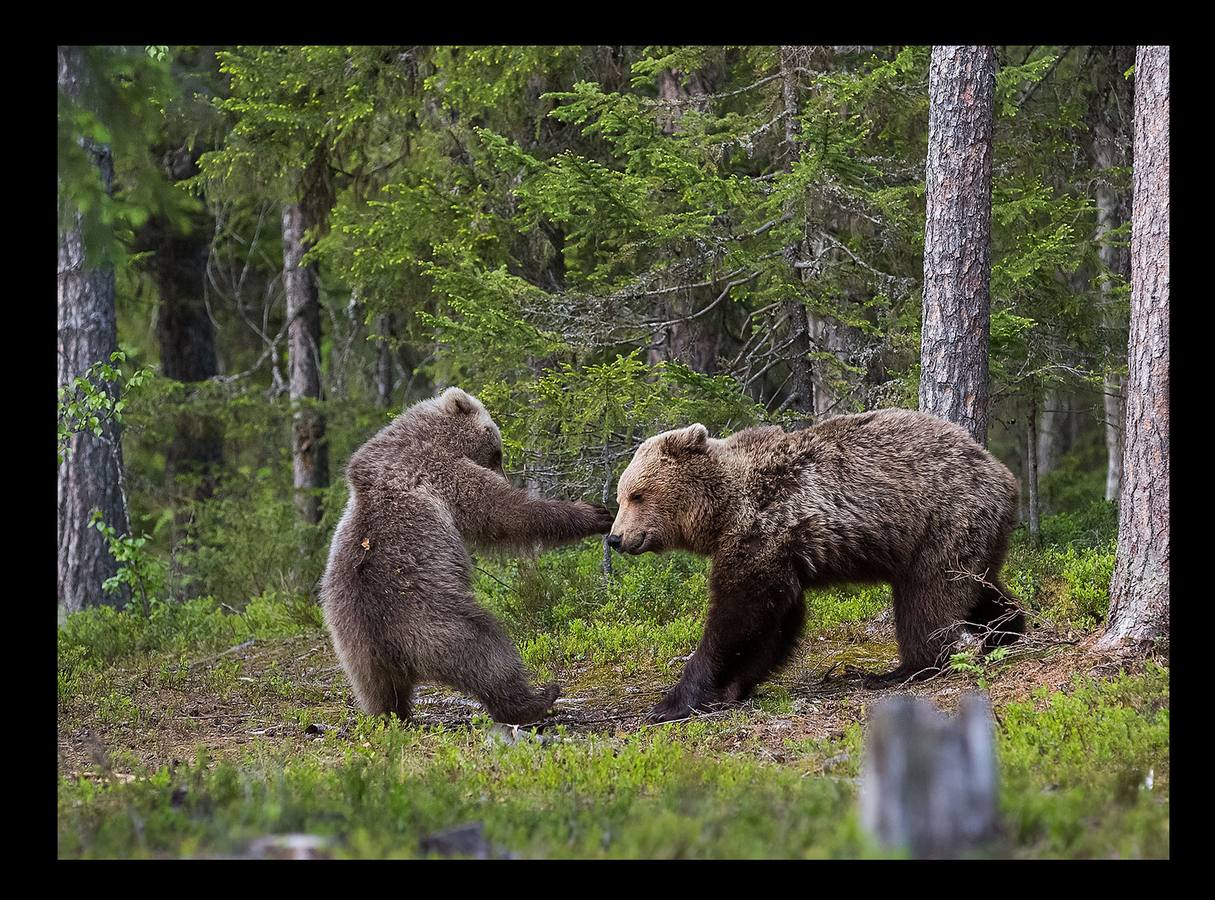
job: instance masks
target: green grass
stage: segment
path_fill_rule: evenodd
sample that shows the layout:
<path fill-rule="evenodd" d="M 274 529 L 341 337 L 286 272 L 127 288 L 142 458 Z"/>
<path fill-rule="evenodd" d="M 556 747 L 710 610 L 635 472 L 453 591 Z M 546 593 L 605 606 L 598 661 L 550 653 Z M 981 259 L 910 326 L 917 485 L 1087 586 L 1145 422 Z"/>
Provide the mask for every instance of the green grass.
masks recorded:
<path fill-rule="evenodd" d="M 729 717 L 638 731 L 624 736 L 558 734 L 555 741 L 500 742 L 490 721 L 479 717 L 466 729 L 423 728 L 361 717 L 347 736 L 332 733 L 302 746 L 257 744 L 240 758 L 215 761 L 202 754 L 190 763 L 136 771 L 136 780 L 103 782 L 62 776 L 59 783 L 59 853 L 69 857 L 225 855 L 239 853 L 256 837 L 298 831 L 330 838 L 333 856 L 413 857 L 424 834 L 470 822 L 483 822 L 490 841 L 524 857 L 846 857 L 877 854 L 860 832 L 855 808 L 862 734 L 855 726 L 838 739 L 784 742 L 781 763 L 766 762 L 734 737 L 749 716 L 740 712 Z M 1104 683 L 1078 680 L 1069 693 L 1046 693 L 1001 707 L 998 748 L 1002 765 L 1002 805 L 1007 835 L 1000 855 L 1067 857 L 1168 856 L 1168 671 L 1150 666 L 1144 673 Z M 759 709 L 787 715 L 788 697 L 775 690 Z M 1150 769 L 1154 787 L 1142 787 Z"/>
<path fill-rule="evenodd" d="M 458 731 L 420 729 L 363 720 L 349 739 L 319 741 L 311 752 L 286 754 L 258 747 L 237 764 L 200 759 L 171 771 L 166 766 L 131 782 L 100 785 L 86 779 L 61 779 L 59 855 L 97 857 L 238 853 L 254 837 L 271 833 L 306 832 L 333 838 L 336 856 L 393 857 L 418 855 L 419 839 L 430 832 L 473 821 L 484 822 L 488 839 L 524 857 L 678 857 L 854 856 L 867 851 L 853 814 L 853 786 L 834 778 L 804 778 L 797 768 L 762 764 L 741 756 L 704 757 L 682 743 L 677 729 L 643 731 L 623 739 L 596 737 L 505 745 L 493 738 L 487 720 Z"/>
<path fill-rule="evenodd" d="M 680 554 L 617 560 L 613 577 L 602 576 L 600 548 L 592 543 L 530 562 L 479 562 L 475 582 L 479 598 L 502 618 L 536 673 L 561 679 L 592 715 L 630 707 L 632 716 L 512 742 L 480 715 L 442 726 L 399 723 L 350 714 L 350 695 L 312 603 L 268 593 L 234 611 L 208 598 L 123 611 L 99 609 L 71 615 L 59 632 L 59 855 L 65 857 L 237 856 L 266 834 L 302 832 L 326 838 L 325 854 L 340 857 L 416 857 L 423 836 L 457 825 L 482 821 L 490 843 L 519 857 L 850 857 L 880 854 L 862 835 L 855 811 L 867 705 L 881 695 L 817 690 L 815 678 L 795 673 L 764 685 L 751 703 L 726 714 L 667 726 L 639 728 L 636 717 L 673 679 L 700 635 L 707 596 L 704 561 Z M 1158 857 L 1169 855 L 1168 670 L 1152 664 L 1110 679 L 1079 674 L 1062 690 L 1018 688 L 1038 663 L 1011 660 L 983 672 L 996 703 L 1004 835 L 990 853 L 1028 857 Z M 1097 510 L 1046 524 L 1070 540 L 1036 549 L 1017 536 L 1007 579 L 1045 623 L 1063 630 L 1091 630 L 1104 614 L 1112 547 Z M 888 587 L 870 586 L 809 592 L 805 663 L 820 673 L 831 659 L 893 651 L 871 620 L 889 607 Z M 942 698 L 967 685 L 960 676 L 941 683 Z M 105 750 L 95 756 L 83 734 L 95 735 Z M 307 732 L 312 723 L 330 723 L 319 737 Z"/>
<path fill-rule="evenodd" d="M 1163 857 L 1169 853 L 1169 671 L 1150 662 L 1142 675 L 1122 675 L 1109 682 L 1076 679 L 1069 693 L 1038 691 L 1030 701 L 1006 705 L 1001 711 L 1000 751 L 1004 781 L 1003 809 L 1015 842 L 1023 854 L 1077 857 Z"/>
<path fill-rule="evenodd" d="M 1046 517 L 1042 521 L 1042 546 L 1033 547 L 1024 528 L 1016 532 L 1005 570 L 1005 581 L 1010 589 L 1038 619 L 1064 630 L 1090 631 L 1102 623 L 1108 611 L 1110 582 L 1115 561 L 1117 522 L 1115 507 L 1099 499 L 1079 511 Z"/>

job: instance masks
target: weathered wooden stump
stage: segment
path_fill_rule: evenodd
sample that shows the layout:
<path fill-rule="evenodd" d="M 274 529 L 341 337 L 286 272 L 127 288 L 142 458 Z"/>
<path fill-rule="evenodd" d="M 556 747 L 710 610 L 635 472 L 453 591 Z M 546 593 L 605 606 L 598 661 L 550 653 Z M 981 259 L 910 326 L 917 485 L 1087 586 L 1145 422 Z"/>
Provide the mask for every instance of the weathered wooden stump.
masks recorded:
<path fill-rule="evenodd" d="M 975 694 L 962 698 L 957 716 L 948 719 L 929 701 L 902 694 L 882 701 L 870 715 L 862 773 L 861 796 L 862 823 L 884 847 L 908 849 L 914 857 L 926 858 L 951 858 L 973 852 L 996 835 L 997 781 L 992 719 L 988 698 Z"/>

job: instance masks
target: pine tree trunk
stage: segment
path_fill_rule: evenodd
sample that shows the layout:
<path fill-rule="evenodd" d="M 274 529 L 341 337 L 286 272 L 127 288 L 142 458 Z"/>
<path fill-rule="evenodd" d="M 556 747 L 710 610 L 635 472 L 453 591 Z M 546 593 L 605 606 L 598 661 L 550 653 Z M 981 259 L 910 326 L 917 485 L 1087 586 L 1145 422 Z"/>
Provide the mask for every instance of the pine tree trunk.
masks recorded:
<path fill-rule="evenodd" d="M 813 338 L 808 310 L 799 298 L 783 301 L 783 312 L 788 318 L 792 345 L 790 351 L 791 376 L 789 389 L 792 400 L 786 405 L 800 413 L 813 416 L 815 409 L 815 384 L 812 360 Z M 785 134 L 784 143 L 785 171 L 791 171 L 801 152 L 797 134 L 797 63 L 801 47 L 781 46 L 778 50 L 781 79 Z M 793 263 L 803 255 L 801 242 L 786 247 L 785 254 Z M 804 280 L 806 274 L 804 270 L 796 270 L 798 277 Z"/>
<path fill-rule="evenodd" d="M 1038 482 L 1038 458 L 1040 452 L 1038 426 L 1038 408 L 1036 387 L 1031 383 L 1029 394 L 1029 409 L 1026 417 L 1027 427 L 1027 448 L 1026 452 L 1027 468 L 1028 526 L 1032 542 L 1036 544 L 1040 542 L 1040 516 Z"/>
<path fill-rule="evenodd" d="M 1037 471 L 1039 476 L 1051 472 L 1057 467 L 1060 457 L 1067 452 L 1069 441 L 1068 419 L 1070 414 L 1066 410 L 1068 401 L 1058 388 L 1051 388 L 1044 393 L 1043 400 L 1038 413 L 1037 428 Z"/>
<path fill-rule="evenodd" d="M 284 276 L 287 304 L 290 374 L 289 391 L 292 407 L 293 431 L 292 456 L 296 507 L 302 520 L 310 524 L 319 523 L 321 516 L 321 502 L 315 491 L 328 485 L 328 470 L 324 418 L 315 404 L 321 397 L 320 312 L 316 271 L 311 265 L 301 265 L 301 259 L 308 248 L 303 236 L 310 225 L 304 204 L 286 204 L 283 211 L 282 224 L 284 255 Z"/>
<path fill-rule="evenodd" d="M 651 348 L 646 359 L 651 365 L 665 361 L 679 362 L 698 372 L 712 374 L 717 371 L 717 360 L 722 334 L 715 321 L 716 313 L 694 320 L 686 320 L 715 296 L 713 288 L 684 289 L 668 296 L 672 298 L 658 306 L 662 320 L 672 322 L 664 328 L 661 342 Z M 692 73 L 684 86 L 680 72 L 666 68 L 658 73 L 657 84 L 659 99 L 671 105 L 659 110 L 658 119 L 663 134 L 672 135 L 679 131 L 683 113 L 689 105 L 698 103 L 709 91 L 708 85 L 698 73 Z"/>
<path fill-rule="evenodd" d="M 1168 634 L 1169 624 L 1169 186 L 1169 47 L 1143 46 L 1138 48 L 1135 67 L 1133 202 L 1131 254 L 1132 289 L 1122 486 L 1119 504 L 1119 534 L 1107 629 L 1098 645 L 1102 649 L 1133 648 Z"/>
<path fill-rule="evenodd" d="M 387 409 L 392 406 L 392 391 L 394 384 L 394 374 L 393 355 L 390 340 L 392 333 L 392 318 L 390 313 L 380 314 L 377 319 L 376 330 L 383 337 L 377 342 L 375 375 L 376 385 L 376 400 L 378 408 Z"/>
<path fill-rule="evenodd" d="M 920 408 L 965 427 L 978 442 L 986 446 L 989 413 L 988 356 L 990 308 L 992 145 L 996 56 L 992 47 L 934 46 L 929 77 L 930 106 L 926 184 L 926 206 Z"/>
<path fill-rule="evenodd" d="M 152 217 L 140 236 L 140 248 L 152 251 L 151 269 L 159 294 L 156 329 L 162 375 L 187 384 L 211 380 L 218 372 L 214 325 L 206 307 L 206 274 L 212 225 L 209 215 L 195 215 L 187 233 L 161 216 Z M 165 480 L 173 498 L 177 499 L 176 480 L 183 475 L 192 482 L 187 496 L 199 500 L 211 497 L 222 456 L 222 430 L 213 418 L 191 411 L 178 412 L 172 440 L 165 450 Z M 181 180 L 197 173 L 196 160 L 200 152 L 181 148 L 168 154 L 166 169 L 170 179 Z"/>
<path fill-rule="evenodd" d="M 121 483 L 121 434 L 117 424 L 106 423 L 101 439 L 86 431 L 72 436 L 69 454 L 57 471 L 58 602 L 67 613 L 98 604 L 121 605 L 123 597 L 103 594 L 102 582 L 115 574 L 117 568 L 104 538 L 89 522 L 93 509 L 100 510 L 103 520 L 122 536 L 130 531 Z M 57 314 L 58 386 L 66 386 L 96 361 L 107 361 L 116 349 L 115 278 L 111 265 L 97 265 L 86 259 L 81 216 L 76 216 L 75 225 L 59 237 Z M 60 47 L 58 51 L 58 85 L 67 96 L 78 99 L 85 73 L 82 47 Z M 86 145 L 95 160 L 106 193 L 112 192 L 113 163 L 108 146 Z M 113 398 L 117 400 L 118 385 L 109 385 Z"/>
<path fill-rule="evenodd" d="M 1116 246 L 1108 237 L 1108 232 L 1126 222 L 1127 200 L 1105 174 L 1110 168 L 1128 165 L 1130 108 L 1133 102 L 1128 82 L 1122 75 L 1134 60 L 1133 48 L 1109 47 L 1101 51 L 1107 64 L 1102 70 L 1109 87 L 1092 128 L 1092 152 L 1097 175 L 1095 186 L 1095 203 L 1097 215 L 1097 227 L 1094 238 L 1097 242 L 1100 261 L 1106 273 L 1121 276 L 1129 281 L 1129 254 L 1124 247 Z M 1118 500 L 1121 484 L 1125 412 L 1124 377 L 1108 367 L 1103 382 L 1105 431 L 1107 450 L 1107 477 L 1104 497 L 1108 501 Z M 1121 323 L 1111 309 L 1113 286 L 1108 277 L 1102 277 L 1100 287 L 1103 303 L 1103 326 L 1109 334 L 1117 334 Z"/>

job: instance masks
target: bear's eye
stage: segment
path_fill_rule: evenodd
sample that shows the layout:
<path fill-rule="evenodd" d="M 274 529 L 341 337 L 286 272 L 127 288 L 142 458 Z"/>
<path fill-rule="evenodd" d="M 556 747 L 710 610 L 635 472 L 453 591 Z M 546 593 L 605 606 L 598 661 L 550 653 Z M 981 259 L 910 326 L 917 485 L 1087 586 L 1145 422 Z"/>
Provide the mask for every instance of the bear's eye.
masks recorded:
<path fill-rule="evenodd" d="M 641 503 L 643 498 L 641 492 L 635 492 L 630 495 L 629 500 L 635 503 Z"/>

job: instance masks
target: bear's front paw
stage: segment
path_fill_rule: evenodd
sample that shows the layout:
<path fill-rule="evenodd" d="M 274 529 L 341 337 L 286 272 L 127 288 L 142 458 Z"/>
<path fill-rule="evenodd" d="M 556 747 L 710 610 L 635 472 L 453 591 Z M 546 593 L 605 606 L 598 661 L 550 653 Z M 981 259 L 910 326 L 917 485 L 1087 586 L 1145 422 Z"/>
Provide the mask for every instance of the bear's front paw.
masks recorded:
<path fill-rule="evenodd" d="M 652 724 L 682 719 L 690 717 L 693 711 L 692 706 L 675 695 L 668 695 L 647 714 L 646 722 Z"/>
<path fill-rule="evenodd" d="M 609 532 L 615 520 L 615 514 L 603 505 L 582 503 L 585 513 L 586 528 L 588 534 L 605 534 Z"/>

